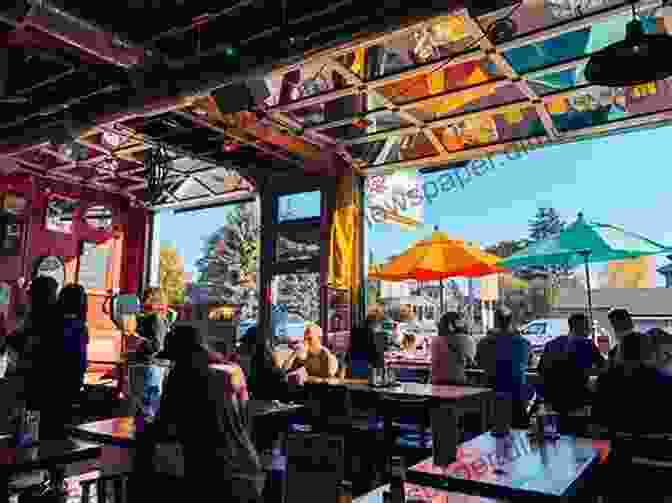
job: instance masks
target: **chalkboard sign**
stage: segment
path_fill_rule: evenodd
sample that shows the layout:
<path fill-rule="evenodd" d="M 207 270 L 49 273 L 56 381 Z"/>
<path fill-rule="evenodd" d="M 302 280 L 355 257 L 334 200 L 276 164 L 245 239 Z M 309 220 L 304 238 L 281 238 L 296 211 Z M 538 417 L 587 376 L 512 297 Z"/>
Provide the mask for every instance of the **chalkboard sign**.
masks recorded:
<path fill-rule="evenodd" d="M 79 260 L 78 283 L 87 290 L 105 290 L 107 286 L 106 278 L 110 263 L 112 249 L 109 247 L 100 247 L 94 242 L 82 241 L 81 246 L 81 254 Z"/>

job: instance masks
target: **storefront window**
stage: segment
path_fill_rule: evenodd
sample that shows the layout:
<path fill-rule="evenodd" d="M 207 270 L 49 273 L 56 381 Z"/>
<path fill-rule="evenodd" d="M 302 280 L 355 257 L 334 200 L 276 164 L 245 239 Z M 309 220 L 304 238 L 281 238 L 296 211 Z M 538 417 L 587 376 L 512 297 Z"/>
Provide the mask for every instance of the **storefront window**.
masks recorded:
<path fill-rule="evenodd" d="M 284 222 L 315 218 L 319 218 L 321 214 L 321 191 L 313 191 L 300 193 L 284 195 L 278 197 L 278 222 Z"/>
<path fill-rule="evenodd" d="M 288 230 L 279 232 L 276 241 L 276 261 L 281 262 L 301 260 L 307 260 L 320 257 L 320 230 L 319 226 L 311 226 L 306 228 Z"/>

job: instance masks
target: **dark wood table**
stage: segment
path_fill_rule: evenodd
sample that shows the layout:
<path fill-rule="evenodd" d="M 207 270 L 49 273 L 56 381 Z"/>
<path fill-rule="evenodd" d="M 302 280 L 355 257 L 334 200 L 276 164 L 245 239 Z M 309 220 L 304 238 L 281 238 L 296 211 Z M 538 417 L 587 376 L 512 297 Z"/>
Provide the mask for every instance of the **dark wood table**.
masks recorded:
<path fill-rule="evenodd" d="M 137 433 L 137 426 L 135 417 L 127 416 L 86 423 L 72 427 L 71 434 L 82 438 L 105 443 L 128 447 L 136 447 Z M 303 408 L 301 404 L 280 404 L 270 401 L 250 400 L 248 406 L 249 417 L 253 419 L 275 416 L 286 416 Z"/>
<path fill-rule="evenodd" d="M 337 378 L 325 379 L 309 377 L 306 382 L 307 385 L 326 385 L 344 388 L 352 392 L 357 392 L 373 394 L 384 396 L 404 398 L 427 398 L 434 405 L 449 405 L 458 411 L 479 409 L 481 413 L 483 431 L 487 431 L 495 394 L 493 390 L 489 388 L 466 386 L 437 385 L 416 383 L 401 383 L 397 386 L 391 387 L 374 387 L 369 385 L 367 380 L 361 379 L 341 379 Z"/>
<path fill-rule="evenodd" d="M 11 446 L 10 439 L 0 439 L 0 483 L 3 493 L 0 497 L 0 502 L 9 500 L 9 492 L 8 483 L 11 478 L 17 475 L 37 470 L 49 470 L 56 479 L 63 478 L 66 466 L 70 464 L 99 457 L 101 453 L 101 445 L 76 439 L 50 440 L 41 441 L 33 447 L 19 448 Z"/>
<path fill-rule="evenodd" d="M 419 503 L 496 503 L 503 500 L 488 499 L 476 496 L 472 496 L 418 485 L 410 483 L 405 483 L 405 490 L 407 501 L 416 501 Z M 383 503 L 383 493 L 390 488 L 388 483 L 355 499 L 353 503 Z"/>
<path fill-rule="evenodd" d="M 407 474 L 408 481 L 438 488 L 449 487 L 453 490 L 481 496 L 510 499 L 531 497 L 552 499 L 565 498 L 575 495 L 587 485 L 597 465 L 606 458 L 610 444 L 603 441 L 563 436 L 556 440 L 537 441 L 524 430 L 515 430 L 507 437 L 497 438 L 487 433 L 461 445 L 458 451 L 458 460 L 447 467 L 435 466 L 432 457 L 410 468 Z"/>

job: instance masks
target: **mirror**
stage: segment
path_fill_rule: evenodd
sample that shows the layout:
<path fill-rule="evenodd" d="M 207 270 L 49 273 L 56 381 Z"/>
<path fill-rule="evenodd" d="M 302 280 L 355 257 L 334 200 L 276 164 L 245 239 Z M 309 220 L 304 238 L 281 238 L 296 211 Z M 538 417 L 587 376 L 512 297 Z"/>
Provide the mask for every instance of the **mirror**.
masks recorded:
<path fill-rule="evenodd" d="M 96 205 L 88 208 L 84 216 L 85 222 L 93 229 L 101 231 L 110 231 L 112 228 L 112 223 L 113 215 L 110 209 L 101 205 Z"/>
<path fill-rule="evenodd" d="M 74 215 L 79 206 L 79 202 L 74 200 L 59 196 L 53 196 L 48 199 L 46 214 L 46 220 L 45 225 L 47 230 L 71 234 L 72 230 Z"/>

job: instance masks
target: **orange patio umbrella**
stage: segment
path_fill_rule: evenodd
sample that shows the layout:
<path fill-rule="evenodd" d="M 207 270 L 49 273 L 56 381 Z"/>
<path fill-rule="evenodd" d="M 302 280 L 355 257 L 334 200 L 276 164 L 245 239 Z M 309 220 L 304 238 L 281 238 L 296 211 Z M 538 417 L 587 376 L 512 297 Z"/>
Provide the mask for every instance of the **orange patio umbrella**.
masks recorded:
<path fill-rule="evenodd" d="M 395 258 L 378 270 L 369 271 L 369 278 L 390 281 L 400 281 L 411 280 L 424 281 L 439 280 L 451 277 L 479 277 L 508 270 L 497 264 L 502 258 L 483 252 L 477 247 L 462 240 L 452 239 L 445 233 L 435 229 L 430 238 L 417 243 L 401 255 Z"/>

